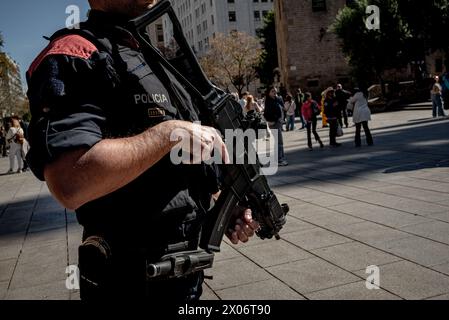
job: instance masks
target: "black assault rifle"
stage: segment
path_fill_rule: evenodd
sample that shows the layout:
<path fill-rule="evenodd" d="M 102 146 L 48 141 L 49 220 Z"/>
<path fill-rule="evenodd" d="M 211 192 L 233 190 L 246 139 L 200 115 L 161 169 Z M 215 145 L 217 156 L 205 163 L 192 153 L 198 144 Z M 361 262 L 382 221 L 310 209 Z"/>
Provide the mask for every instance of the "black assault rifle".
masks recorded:
<path fill-rule="evenodd" d="M 184 87 L 194 99 L 195 110 L 185 110 L 181 102 L 176 105 L 181 114 L 196 113 L 200 118 L 202 124 L 216 128 L 224 136 L 226 130 L 266 129 L 266 125 L 262 122 L 261 118 L 253 115 L 244 116 L 240 104 L 229 95 L 212 84 L 202 70 L 192 50 L 186 40 L 181 26 L 169 0 L 164 0 L 159 2 L 145 14 L 129 22 L 127 28 L 139 42 L 140 48 L 149 61 L 157 61 L 162 70 L 170 72 Z M 257 160 L 255 164 L 240 164 L 220 165 L 220 169 L 223 175 L 223 182 L 221 195 L 211 211 L 208 215 L 208 219 L 203 227 L 200 243 L 201 250 L 191 251 L 183 251 L 166 255 L 158 263 L 149 263 L 147 267 L 147 278 L 163 277 L 175 278 L 212 267 L 215 252 L 219 252 L 222 239 L 227 230 L 237 206 L 248 207 L 252 210 L 254 219 L 259 222 L 260 226 L 256 233 L 261 239 L 272 238 L 280 239 L 279 232 L 286 221 L 286 215 L 289 209 L 287 204 L 281 205 L 269 186 L 266 177 L 261 174 L 261 165 L 251 143 L 245 143 L 245 160 L 249 152 L 255 152 Z M 171 22 L 173 29 L 168 28 L 165 32 L 172 32 L 171 36 L 176 40 L 176 45 L 172 44 L 172 52 L 165 54 L 151 43 L 148 26 L 159 19 L 165 22 Z M 172 94 L 176 95 L 176 90 L 171 90 Z M 233 160 L 237 156 L 234 149 Z M 165 84 L 170 87 L 170 82 Z M 183 101 L 179 97 L 178 102 Z"/>

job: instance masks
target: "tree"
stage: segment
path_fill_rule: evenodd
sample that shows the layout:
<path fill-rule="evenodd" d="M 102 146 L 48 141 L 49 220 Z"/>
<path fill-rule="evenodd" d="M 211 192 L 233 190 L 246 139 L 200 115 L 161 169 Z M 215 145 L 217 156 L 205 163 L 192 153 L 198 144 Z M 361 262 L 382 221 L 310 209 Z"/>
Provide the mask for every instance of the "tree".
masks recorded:
<path fill-rule="evenodd" d="M 401 16 L 408 27 L 413 37 L 408 41 L 406 49 L 409 53 L 411 61 L 423 60 L 426 55 L 437 50 L 444 50 L 446 57 L 446 69 L 449 70 L 449 39 L 447 36 L 447 31 L 449 28 L 449 0 L 443 0 L 422 1 L 418 0 L 398 0 L 398 6 Z"/>
<path fill-rule="evenodd" d="M 264 23 L 263 27 L 257 30 L 257 35 L 260 40 L 261 38 L 261 44 L 263 48 L 259 63 L 256 69 L 257 74 L 262 84 L 266 86 L 271 85 L 274 81 L 275 75 L 275 71 L 278 67 L 278 61 L 277 42 L 276 38 L 275 17 L 274 11 L 270 11 L 264 18 Z"/>
<path fill-rule="evenodd" d="M 356 79 L 361 86 L 366 86 L 373 77 L 377 79 L 381 85 L 383 94 L 385 94 L 385 85 L 383 77 L 384 71 L 389 69 L 398 68 L 407 64 L 408 58 L 405 48 L 412 35 L 407 25 L 403 20 L 399 11 L 398 0 L 354 0 L 351 5 L 344 8 L 339 12 L 334 23 L 330 28 L 341 40 L 342 49 L 347 58 Z M 365 21 L 367 18 L 366 9 L 368 5 L 376 5 L 381 9 L 380 30 L 369 30 L 366 26 Z"/>
<path fill-rule="evenodd" d="M 7 115 L 23 113 L 23 110 L 26 105 L 26 100 L 23 93 L 19 67 L 8 55 L 1 50 L 3 46 L 3 39 L 0 33 L 0 113 L 4 113 Z"/>
<path fill-rule="evenodd" d="M 229 35 L 219 34 L 210 42 L 210 50 L 199 60 L 207 76 L 216 84 L 229 90 L 232 85 L 238 92 L 240 96 L 244 88 L 254 81 L 256 77 L 255 68 L 260 58 L 261 50 L 259 42 L 254 38 L 245 33 L 239 32 L 233 32 Z"/>

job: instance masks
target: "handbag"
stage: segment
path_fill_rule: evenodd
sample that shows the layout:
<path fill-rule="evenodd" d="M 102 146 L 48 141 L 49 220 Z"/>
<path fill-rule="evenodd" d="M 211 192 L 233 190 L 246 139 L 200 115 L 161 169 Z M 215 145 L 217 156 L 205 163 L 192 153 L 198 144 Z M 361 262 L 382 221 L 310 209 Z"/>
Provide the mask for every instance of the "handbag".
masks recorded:
<path fill-rule="evenodd" d="M 339 137 L 343 136 L 344 134 L 343 130 L 340 124 L 338 122 L 337 128 L 337 132 L 336 136 Z"/>

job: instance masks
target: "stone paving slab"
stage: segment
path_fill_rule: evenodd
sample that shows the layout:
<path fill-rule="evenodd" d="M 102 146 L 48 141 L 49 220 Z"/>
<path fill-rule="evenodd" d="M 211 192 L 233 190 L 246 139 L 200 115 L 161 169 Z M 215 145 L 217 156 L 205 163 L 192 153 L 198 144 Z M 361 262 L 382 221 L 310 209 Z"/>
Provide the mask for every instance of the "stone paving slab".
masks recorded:
<path fill-rule="evenodd" d="M 432 214 L 427 217 L 432 218 L 436 220 L 447 222 L 449 223 L 449 212 L 446 212 L 442 213 Z"/>
<path fill-rule="evenodd" d="M 43 264 L 35 262 L 27 263 L 19 263 L 16 268 L 11 282 L 10 289 L 12 291 L 21 288 L 25 288 L 43 285 L 59 280 L 65 280 L 66 276 L 65 272 L 67 264 L 66 260 L 58 261 L 58 262 L 50 264 Z"/>
<path fill-rule="evenodd" d="M 425 299 L 427 300 L 449 300 L 449 294 L 442 294 L 444 295 L 440 295 L 433 297 Z"/>
<path fill-rule="evenodd" d="M 313 256 L 309 253 L 289 243 L 282 240 L 280 240 L 255 246 L 243 248 L 239 250 L 245 256 L 264 268 L 294 261 L 312 258 Z"/>
<path fill-rule="evenodd" d="M 364 220 L 348 215 L 331 210 L 321 210 L 309 215 L 300 218 L 307 222 L 312 223 L 319 226 L 325 227 L 329 226 L 342 225 L 348 225 L 356 223 L 364 222 Z"/>
<path fill-rule="evenodd" d="M 269 279 L 271 280 L 260 281 L 253 283 L 236 287 L 221 290 L 217 290 L 216 294 L 223 300 L 247 300 L 249 296 L 253 300 L 305 300 L 305 298 L 280 281 L 276 279 Z"/>
<path fill-rule="evenodd" d="M 312 259 L 307 259 L 271 267 L 267 269 L 267 270 L 283 282 L 288 283 L 290 287 L 302 294 L 305 294 L 318 291 L 336 286 L 358 281 L 360 279 L 354 275 L 319 258 L 310 258 Z"/>
<path fill-rule="evenodd" d="M 449 244 L 449 223 L 443 223 L 436 221 L 426 223 L 418 224 L 401 228 L 402 230 L 424 237 L 433 240 L 445 243 L 445 244 Z"/>
<path fill-rule="evenodd" d="M 342 236 L 330 231 L 319 228 L 305 230 L 288 234 L 283 236 L 283 240 L 284 239 L 291 243 L 296 245 L 301 248 L 307 250 L 311 250 L 334 245 L 353 241 L 350 239 Z"/>
<path fill-rule="evenodd" d="M 377 247 L 388 252 L 403 258 L 425 266 L 430 266 L 449 262 L 449 246 L 430 240 L 415 236 L 410 236 L 410 237 L 388 241 L 377 245 Z"/>
<path fill-rule="evenodd" d="M 449 263 L 443 263 L 445 264 L 441 264 L 429 267 L 432 269 L 438 271 L 447 275 L 449 275 Z"/>
<path fill-rule="evenodd" d="M 410 234 L 403 232 L 399 231 L 395 229 L 370 222 L 362 222 L 349 225 L 340 225 L 330 226 L 329 228 L 336 232 L 343 234 L 352 239 L 375 246 L 384 243 L 403 238 L 409 237 Z"/>
<path fill-rule="evenodd" d="M 424 299 L 443 294 L 449 293 L 449 278 L 442 274 L 428 269 L 407 261 L 401 261 L 381 266 L 379 266 L 380 270 L 380 286 L 393 293 L 405 299 L 410 300 Z M 361 276 L 365 276 L 365 270 L 361 270 L 357 273 Z"/>
<path fill-rule="evenodd" d="M 59 281 L 41 285 L 23 288 L 12 290 L 10 290 L 6 296 L 6 300 L 69 300 L 69 292 L 66 288 L 65 284 L 65 280 Z"/>
<path fill-rule="evenodd" d="M 442 201 L 447 200 L 449 194 L 444 192 L 439 191 L 435 191 L 425 190 L 417 188 L 419 185 L 412 184 L 413 187 L 401 186 L 394 185 L 381 187 L 382 188 L 376 188 L 376 192 L 377 191 L 388 194 L 393 195 L 410 198 L 427 202 L 443 204 Z"/>
<path fill-rule="evenodd" d="M 206 280 L 206 282 L 214 291 L 237 286 L 247 284 L 272 278 L 272 276 L 264 270 L 257 267 L 257 265 L 250 261 L 242 257 L 218 262 L 214 263 L 214 269 L 206 271 L 206 274 L 213 276 L 213 280 Z"/>
<path fill-rule="evenodd" d="M 425 203 L 421 201 L 390 195 L 377 193 L 373 193 L 368 195 L 359 195 L 358 200 L 364 201 L 372 204 L 379 205 L 389 208 L 407 212 L 422 215 L 428 215 L 434 213 L 439 213 L 447 211 L 447 207 L 434 203 Z"/>
<path fill-rule="evenodd" d="M 338 205 L 333 207 L 333 209 L 359 218 L 394 228 L 397 228 L 427 222 L 431 222 L 430 216 L 426 217 L 416 215 L 383 207 L 362 202 L 355 203 Z"/>
<path fill-rule="evenodd" d="M 306 294 L 306 297 L 311 300 L 401 300 L 401 298 L 382 289 L 375 289 L 370 290 L 366 288 L 366 281 L 360 281 L 328 289 L 322 290 L 317 292 L 311 293 Z"/>
<path fill-rule="evenodd" d="M 358 242 L 351 242 L 314 250 L 310 252 L 328 261 L 333 263 L 346 270 L 355 271 L 365 268 L 372 265 L 376 265 L 378 266 L 401 260 L 400 258 L 365 245 Z"/>

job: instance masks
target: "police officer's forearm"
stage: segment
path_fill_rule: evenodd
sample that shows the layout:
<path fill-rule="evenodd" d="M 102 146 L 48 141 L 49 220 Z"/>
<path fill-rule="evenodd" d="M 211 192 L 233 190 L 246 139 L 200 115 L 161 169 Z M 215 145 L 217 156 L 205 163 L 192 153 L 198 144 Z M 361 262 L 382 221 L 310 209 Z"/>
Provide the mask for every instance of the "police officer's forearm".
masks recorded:
<path fill-rule="evenodd" d="M 170 135 L 174 129 L 188 127 L 192 124 L 179 121 L 168 121 L 149 129 L 141 134 L 133 137 L 117 139 L 104 139 L 88 150 L 79 150 L 68 152 L 59 157 L 45 168 L 44 175 L 50 190 L 57 200 L 67 208 L 73 210 L 93 200 L 100 198 L 125 186 L 142 174 L 169 153 L 172 147 L 176 145 L 177 141 L 170 141 Z"/>

